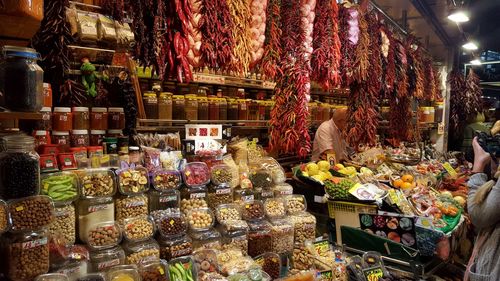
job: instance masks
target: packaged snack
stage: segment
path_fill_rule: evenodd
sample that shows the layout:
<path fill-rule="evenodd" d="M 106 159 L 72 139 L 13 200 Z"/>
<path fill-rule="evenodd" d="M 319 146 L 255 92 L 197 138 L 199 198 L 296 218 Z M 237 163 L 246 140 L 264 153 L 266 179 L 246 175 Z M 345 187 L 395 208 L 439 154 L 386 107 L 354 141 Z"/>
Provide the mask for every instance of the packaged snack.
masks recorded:
<path fill-rule="evenodd" d="M 261 266 L 262 270 L 266 272 L 272 279 L 276 279 L 280 277 L 281 265 L 281 259 L 279 255 L 275 253 L 271 253 L 269 252 L 258 256 L 254 258 L 254 260 L 257 264 Z"/>
<path fill-rule="evenodd" d="M 2 200 L 0 200 L 0 235 L 10 229 L 10 222 L 9 215 L 8 206 L 6 202 Z"/>
<path fill-rule="evenodd" d="M 130 218 L 139 216 L 148 215 L 148 197 L 145 193 L 140 195 L 126 196 L 120 196 L 115 199 L 115 212 L 116 220 L 121 221 Z"/>
<path fill-rule="evenodd" d="M 272 185 L 272 178 L 271 173 L 263 169 L 259 169 L 250 172 L 249 177 L 250 181 L 251 181 L 254 188 L 270 188 Z"/>
<path fill-rule="evenodd" d="M 157 210 L 163 210 L 171 208 L 180 208 L 180 192 L 177 190 L 173 190 L 169 191 L 161 192 L 154 190 L 149 191 L 149 208 L 150 212 Z"/>
<path fill-rule="evenodd" d="M 153 220 L 151 217 L 142 215 L 144 216 L 140 216 L 129 218 L 124 221 L 123 230 L 123 235 L 126 240 L 133 242 L 138 241 L 142 241 L 147 239 L 152 238 L 155 232 L 155 225 Z"/>
<path fill-rule="evenodd" d="M 185 219 L 180 212 L 176 211 L 169 212 L 163 212 L 162 216 L 160 216 L 158 220 L 155 220 L 157 224 L 160 234 L 166 237 L 176 237 L 184 235 L 186 232 L 188 227 Z"/>
<path fill-rule="evenodd" d="M 218 164 L 220 165 L 213 166 L 211 169 L 211 179 L 212 183 L 216 185 L 223 184 L 228 184 L 232 182 L 233 178 L 233 174 L 230 167 L 228 165 L 222 164 Z"/>
<path fill-rule="evenodd" d="M 51 235 L 55 235 L 60 234 L 66 245 L 71 245 L 75 243 L 76 237 L 76 222 L 75 207 L 71 204 L 67 205 L 59 206 L 55 207 L 55 217 L 54 221 L 49 228 Z"/>
<path fill-rule="evenodd" d="M 81 42 L 89 43 L 93 45 L 95 44 L 98 38 L 97 27 L 97 15 L 93 14 L 82 11 L 77 13 L 78 19 L 78 36 Z"/>
<path fill-rule="evenodd" d="M 287 195 L 289 196 L 285 196 L 286 203 L 287 213 L 291 215 L 303 212 L 307 209 L 307 203 L 304 196 L 302 195 Z"/>
<path fill-rule="evenodd" d="M 275 184 L 273 188 L 272 189 L 274 192 L 274 196 L 277 197 L 291 195 L 293 194 L 293 188 L 290 184 L 286 183 L 278 183 L 280 184 Z"/>
<path fill-rule="evenodd" d="M 201 249 L 203 250 L 198 250 L 194 252 L 192 256 L 196 266 L 197 270 L 197 274 L 198 279 L 202 279 L 203 278 L 205 274 L 209 273 L 218 272 L 219 266 L 218 266 L 216 253 L 214 250 L 208 249 Z"/>
<path fill-rule="evenodd" d="M 277 219 L 271 220 L 272 250 L 273 252 L 279 254 L 285 254 L 293 252 L 294 242 L 294 225 L 287 219 L 281 218 L 283 219 Z"/>
<path fill-rule="evenodd" d="M 98 36 L 98 40 L 106 43 L 111 46 L 112 46 L 116 45 L 117 41 L 117 36 L 115 28 L 114 21 L 111 19 L 103 15 L 99 15 L 98 19 L 97 30 Z"/>
<path fill-rule="evenodd" d="M 308 240 L 314 240 L 316 237 L 315 233 L 316 227 L 316 217 L 311 214 L 307 212 L 304 212 L 288 217 L 294 225 L 294 231 L 295 243 L 302 243 Z"/>
<path fill-rule="evenodd" d="M 267 217 L 272 219 L 273 218 L 281 218 L 285 216 L 286 214 L 286 201 L 280 198 L 273 198 L 269 199 L 264 200 L 264 209 Z"/>
<path fill-rule="evenodd" d="M 81 189 L 80 193 L 83 198 L 105 197 L 109 197 L 114 195 L 116 191 L 115 179 L 114 174 L 110 169 L 86 169 L 80 172 L 79 175 L 81 185 Z"/>
<path fill-rule="evenodd" d="M 219 223 L 222 223 L 227 220 L 240 220 L 241 218 L 240 207 L 236 204 L 222 204 L 217 207 L 216 210 L 215 214 L 217 219 Z"/>
<path fill-rule="evenodd" d="M 161 260 L 159 261 L 155 261 L 147 262 L 140 267 L 140 273 L 142 280 L 143 281 L 168 281 L 168 264 L 165 260 Z"/>
<path fill-rule="evenodd" d="M 193 250 L 204 249 L 211 249 L 220 250 L 221 246 L 221 235 L 216 229 L 212 228 L 211 228 L 207 230 L 197 231 L 192 231 L 191 230 L 190 235 L 193 241 Z"/>
<path fill-rule="evenodd" d="M 251 200 L 253 201 L 248 201 L 243 203 L 243 205 L 241 209 L 242 213 L 242 217 L 244 220 L 251 221 L 260 220 L 265 217 L 265 213 L 264 208 L 262 201 L 258 200 Z"/>
<path fill-rule="evenodd" d="M 181 198 L 180 207 L 181 211 L 185 213 L 193 209 L 199 208 L 208 207 L 207 200 L 206 202 L 207 195 L 207 191 L 206 187 L 193 187 L 191 188 L 185 188 L 181 190 Z"/>

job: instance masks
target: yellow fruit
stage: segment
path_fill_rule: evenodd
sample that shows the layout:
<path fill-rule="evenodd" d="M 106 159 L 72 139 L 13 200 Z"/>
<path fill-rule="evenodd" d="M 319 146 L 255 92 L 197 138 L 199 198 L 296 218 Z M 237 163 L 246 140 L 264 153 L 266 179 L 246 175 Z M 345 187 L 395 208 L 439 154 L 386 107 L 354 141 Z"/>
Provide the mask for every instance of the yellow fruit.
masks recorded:
<path fill-rule="evenodd" d="M 325 178 L 328 179 L 332 179 L 333 177 L 333 175 L 329 172 L 325 172 Z"/>
<path fill-rule="evenodd" d="M 340 164 L 336 164 L 335 167 L 338 169 L 344 169 L 345 168 L 344 165 Z"/>
<path fill-rule="evenodd" d="M 464 197 L 460 196 L 455 196 L 453 199 L 457 202 L 463 207 L 464 207 L 466 203 L 466 199 Z"/>
<path fill-rule="evenodd" d="M 393 181 L 393 186 L 397 188 L 401 188 L 404 182 L 402 181 L 404 180 L 398 179 L 397 179 Z"/>
<path fill-rule="evenodd" d="M 414 181 L 414 179 L 412 175 L 406 174 L 408 175 L 403 175 L 401 179 L 405 182 L 410 183 Z"/>
<path fill-rule="evenodd" d="M 413 188 L 413 184 L 409 182 L 403 182 L 402 186 L 401 184 L 401 189 L 406 190 L 412 189 Z"/>
<path fill-rule="evenodd" d="M 319 168 L 317 164 L 315 163 L 308 163 L 306 167 L 307 173 L 311 176 L 317 175 L 319 172 Z"/>
<path fill-rule="evenodd" d="M 324 179 L 320 176 L 322 175 L 315 175 L 310 178 L 312 178 L 318 181 L 322 182 Z"/>
<path fill-rule="evenodd" d="M 361 173 L 365 175 L 369 176 L 373 175 L 373 172 L 368 168 L 364 167 L 363 166 L 360 170 Z"/>
<path fill-rule="evenodd" d="M 319 161 L 317 164 L 319 168 L 319 170 L 326 172 L 327 171 L 330 169 L 330 163 L 327 161 Z"/>

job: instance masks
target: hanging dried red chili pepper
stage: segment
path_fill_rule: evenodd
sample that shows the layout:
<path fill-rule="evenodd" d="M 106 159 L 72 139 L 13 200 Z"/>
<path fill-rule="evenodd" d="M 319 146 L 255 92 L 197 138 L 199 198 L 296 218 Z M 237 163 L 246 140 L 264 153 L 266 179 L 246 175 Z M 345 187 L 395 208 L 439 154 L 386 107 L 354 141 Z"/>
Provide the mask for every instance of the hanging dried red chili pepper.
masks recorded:
<path fill-rule="evenodd" d="M 424 98 L 424 72 L 423 68 L 422 61 L 421 47 L 416 44 L 417 40 L 412 37 L 408 37 L 406 43 L 406 51 L 408 62 L 408 79 L 409 83 L 408 94 L 418 99 Z"/>
<path fill-rule="evenodd" d="M 432 101 L 435 100 L 436 89 L 435 80 L 435 74 L 431 59 L 427 57 L 423 59 L 424 80 L 425 87 L 424 90 L 424 100 Z"/>
<path fill-rule="evenodd" d="M 470 69 L 465 82 L 465 88 L 466 102 L 465 113 L 467 117 L 471 117 L 471 116 L 475 117 L 474 115 L 482 111 L 483 104 L 482 99 L 482 91 L 480 85 L 480 80 L 479 78 L 472 69 Z"/>
<path fill-rule="evenodd" d="M 111 16 L 113 19 L 119 22 L 123 22 L 125 9 L 125 1 L 123 0 L 102 0 L 101 3 L 102 10 L 103 14 Z"/>
<path fill-rule="evenodd" d="M 357 81 L 365 81 L 368 75 L 369 61 L 369 50 L 371 42 L 370 41 L 370 35 L 368 31 L 368 25 L 366 17 L 364 14 L 367 11 L 361 11 L 360 7 L 358 7 L 359 17 L 359 40 L 355 52 L 354 61 L 352 65 L 353 71 L 352 80 Z"/>
<path fill-rule="evenodd" d="M 467 103 L 465 78 L 461 72 L 457 70 L 450 71 L 448 78 L 448 82 L 450 86 L 450 127 L 452 134 L 456 137 L 460 136 L 464 122 L 467 120 L 466 109 Z"/>
<path fill-rule="evenodd" d="M 261 71 L 265 78 L 270 80 L 274 80 L 276 75 L 279 70 L 278 66 L 281 54 L 281 50 L 280 39 L 282 34 L 281 25 L 281 0 L 270 0 L 267 7 L 266 18 L 266 31 L 264 49 L 264 53 L 263 57 L 261 61 Z"/>

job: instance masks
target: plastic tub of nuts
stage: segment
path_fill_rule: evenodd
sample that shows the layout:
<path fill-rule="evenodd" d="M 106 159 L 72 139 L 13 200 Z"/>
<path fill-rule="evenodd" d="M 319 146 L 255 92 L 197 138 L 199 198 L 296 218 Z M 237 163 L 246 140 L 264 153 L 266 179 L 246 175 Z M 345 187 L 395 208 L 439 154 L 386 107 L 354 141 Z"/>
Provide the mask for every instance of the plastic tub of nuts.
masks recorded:
<path fill-rule="evenodd" d="M 289 196 L 285 196 L 286 203 L 287 213 L 291 215 L 299 213 L 306 211 L 307 207 L 307 203 L 304 196 L 302 195 L 287 195 Z"/>
<path fill-rule="evenodd" d="M 185 213 L 193 209 L 199 208 L 208 207 L 206 200 L 207 196 L 207 191 L 206 187 L 196 187 L 192 188 L 185 188 L 181 190 L 181 197 L 180 208 L 183 213 Z"/>
<path fill-rule="evenodd" d="M 160 234 L 166 237 L 176 237 L 181 236 L 185 234 L 187 230 L 187 224 L 185 219 L 180 212 L 163 212 L 163 213 L 156 222 L 159 230 Z"/>
<path fill-rule="evenodd" d="M 217 207 L 215 212 L 217 220 L 220 224 L 227 220 L 239 220 L 241 219 L 240 206 L 236 204 L 230 204 L 224 204 L 220 205 Z"/>
<path fill-rule="evenodd" d="M 314 262 L 314 254 L 310 252 L 304 244 L 305 243 L 295 243 L 292 255 L 292 268 L 296 270 L 313 270 L 315 269 Z"/>
<path fill-rule="evenodd" d="M 115 220 L 114 211 L 114 202 L 112 197 L 102 197 L 104 198 L 81 199 L 76 202 L 77 204 L 78 228 L 79 236 L 81 240 L 88 235 L 90 228 L 95 225 L 102 222 L 111 221 Z"/>
<path fill-rule="evenodd" d="M 57 204 L 63 204 L 67 203 L 72 202 L 78 198 L 79 182 L 78 176 L 72 172 L 64 171 L 66 172 L 60 172 L 48 174 L 43 174 L 41 177 L 41 192 L 43 195 L 47 195 Z"/>
<path fill-rule="evenodd" d="M 267 189 L 257 188 L 255 189 L 254 190 L 254 198 L 257 200 L 263 200 L 263 201 L 270 198 L 274 198 L 274 191 L 271 189 Z"/>
<path fill-rule="evenodd" d="M 158 170 L 153 173 L 153 188 L 159 191 L 166 191 L 178 189 L 182 182 L 181 176 L 180 172 L 173 170 Z"/>
<path fill-rule="evenodd" d="M 272 242 L 271 225 L 266 221 L 263 220 L 259 221 L 249 222 L 248 245 L 248 253 L 251 257 L 255 257 L 264 253 L 272 251 Z"/>
<path fill-rule="evenodd" d="M 90 252 L 90 257 L 91 271 L 98 272 L 103 272 L 117 265 L 121 265 L 125 264 L 125 252 L 119 245 L 110 249 L 99 250 Z"/>
<path fill-rule="evenodd" d="M 178 281 L 197 280 L 197 270 L 195 264 L 191 256 L 187 256 L 185 257 L 180 257 L 172 260 L 168 262 L 169 268 L 169 281 Z"/>
<path fill-rule="evenodd" d="M 121 169 L 116 171 L 118 181 L 118 185 L 120 193 L 126 195 L 133 195 L 140 194 L 146 192 L 149 188 L 148 173 L 147 169 L 143 167 L 137 166 L 137 167 Z"/>
<path fill-rule="evenodd" d="M 224 232 L 229 233 L 240 231 L 248 231 L 249 227 L 247 222 L 243 220 L 225 220 L 219 225 L 219 229 L 224 233 Z"/>
<path fill-rule="evenodd" d="M 121 221 L 130 218 L 144 215 L 148 215 L 148 196 L 145 194 L 138 195 L 124 196 L 120 196 L 115 199 L 115 214 L 116 220 Z"/>
<path fill-rule="evenodd" d="M 274 196 L 277 197 L 285 196 L 294 194 L 293 193 L 293 188 L 290 184 L 286 183 L 278 183 L 280 184 L 275 184 L 273 188 L 272 189 L 274 192 Z"/>
<path fill-rule="evenodd" d="M 312 240 L 316 238 L 316 220 L 315 216 L 307 212 L 302 212 L 288 217 L 294 226 L 294 239 L 296 243 L 302 243 L 308 240 Z"/>
<path fill-rule="evenodd" d="M 189 163 L 184 167 L 183 176 L 184 183 L 189 187 L 197 187 L 207 185 L 210 181 L 210 174 L 208 166 L 202 162 L 193 162 Z"/>
<path fill-rule="evenodd" d="M 245 220 L 249 221 L 260 220 L 264 218 L 265 217 L 265 213 L 264 208 L 262 201 L 258 200 L 253 200 L 245 202 L 244 202 L 241 209 L 242 213 L 242 218 Z"/>
<path fill-rule="evenodd" d="M 43 274 L 38 276 L 33 280 L 36 281 L 69 281 L 68 277 L 64 274 L 60 273 L 49 273 L 47 274 Z"/>
<path fill-rule="evenodd" d="M 153 239 L 148 239 L 148 240 L 137 242 L 128 242 L 123 245 L 126 255 L 126 264 L 135 264 L 137 265 L 147 261 L 158 261 L 160 258 L 159 244 Z"/>
<path fill-rule="evenodd" d="M 188 235 L 183 235 L 183 236 L 176 238 L 165 237 L 161 236 L 157 238 L 157 240 L 160 246 L 160 255 L 161 259 L 170 260 L 178 257 L 190 255 L 193 251 L 192 240 Z"/>
<path fill-rule="evenodd" d="M 10 221 L 8 209 L 8 206 L 6 202 L 2 200 L 0 200 L 0 234 L 1 234 L 9 230 L 10 226 Z"/>
<path fill-rule="evenodd" d="M 86 169 L 80 172 L 79 173 L 80 181 L 81 185 L 80 186 L 81 190 L 80 193 L 83 198 L 106 197 L 113 196 L 116 191 L 115 178 L 114 174 L 111 170 L 107 169 Z"/>
<path fill-rule="evenodd" d="M 75 280 L 76 281 L 105 281 L 105 274 L 103 273 L 89 273 Z"/>
<path fill-rule="evenodd" d="M 153 261 L 147 262 L 141 265 L 139 270 L 142 280 L 143 281 L 168 281 L 168 264 L 165 260 L 162 260 L 158 261 Z"/>
<path fill-rule="evenodd" d="M 221 205 L 222 204 L 228 204 L 233 202 L 233 190 L 228 184 L 224 183 L 217 185 L 211 185 L 208 187 L 207 202 L 209 206 L 212 210 L 215 210 L 217 206 Z"/>
<path fill-rule="evenodd" d="M 149 196 L 149 211 L 151 212 L 157 210 L 164 210 L 170 208 L 180 208 L 180 192 L 177 190 L 173 190 L 161 192 L 156 190 L 152 190 L 148 192 Z"/>
<path fill-rule="evenodd" d="M 200 231 L 191 231 L 190 234 L 191 237 L 193 242 L 193 250 L 204 249 L 209 249 L 220 250 L 221 248 L 221 234 L 214 228 L 209 228 L 211 229 Z"/>
<path fill-rule="evenodd" d="M 87 237 L 84 237 L 83 241 L 86 242 L 91 249 L 96 250 L 102 249 L 111 248 L 119 244 L 121 240 L 121 230 L 119 225 L 114 221 L 110 221 L 97 224 L 91 227 L 88 233 Z"/>
<path fill-rule="evenodd" d="M 261 266 L 262 270 L 268 274 L 271 278 L 272 279 L 276 279 L 280 277 L 281 267 L 281 259 L 279 255 L 275 253 L 268 252 L 254 258 L 254 259 L 257 264 Z"/>
<path fill-rule="evenodd" d="M 139 216 L 131 218 L 125 220 L 123 226 L 123 235 L 126 240 L 132 242 L 146 240 L 154 236 L 155 230 L 155 226 L 154 222 L 152 218 L 148 216 Z"/>
<path fill-rule="evenodd" d="M 196 231 L 206 230 L 210 228 L 214 225 L 214 217 L 212 211 L 208 208 L 199 208 L 189 211 L 186 215 L 186 219 L 188 223 L 191 230 Z"/>
<path fill-rule="evenodd" d="M 11 221 L 11 231 L 22 231 L 37 230 L 49 226 L 55 219 L 53 201 L 47 196 L 39 195 L 37 196 L 32 196 L 19 199 L 10 200 L 8 205 Z"/>
<path fill-rule="evenodd" d="M 67 204 L 69 205 L 55 207 L 55 219 L 53 223 L 49 227 L 50 232 L 53 236 L 57 234 L 61 236 L 64 241 L 65 245 L 71 245 L 75 243 L 76 235 L 76 222 L 75 207 L 71 204 Z"/>
<path fill-rule="evenodd" d="M 141 277 L 139 274 L 138 269 L 136 265 L 120 265 L 112 267 L 108 271 L 106 280 L 109 281 L 125 281 L 123 280 L 132 281 L 141 281 Z"/>
<path fill-rule="evenodd" d="M 2 236 L 4 243 L 2 245 L 4 255 L 2 258 L 4 268 L 3 272 L 8 279 L 16 281 L 25 280 L 33 280 L 36 276 L 47 273 L 50 265 L 49 256 L 48 231 L 41 231 L 39 232 L 7 233 Z"/>
<path fill-rule="evenodd" d="M 270 188 L 272 185 L 272 175 L 267 170 L 261 169 L 256 169 L 258 170 L 251 171 L 249 175 L 249 178 L 252 183 L 253 188 Z"/>
<path fill-rule="evenodd" d="M 272 226 L 271 228 L 272 240 L 272 251 L 279 254 L 285 254 L 293 252 L 294 242 L 294 224 L 290 223 L 288 219 L 275 219 L 270 222 Z"/>
<path fill-rule="evenodd" d="M 271 219 L 276 218 L 281 218 L 285 216 L 286 214 L 286 201 L 280 198 L 274 198 L 270 199 L 266 199 L 264 202 L 264 209 L 267 217 Z"/>
<path fill-rule="evenodd" d="M 247 255 L 248 251 L 248 226 L 247 229 L 235 231 L 230 231 L 222 230 L 222 241 L 221 239 L 222 245 L 222 250 L 237 249 L 241 251 L 244 255 Z"/>
<path fill-rule="evenodd" d="M 232 182 L 233 180 L 233 174 L 231 169 L 228 165 L 222 164 L 218 164 L 220 165 L 213 166 L 211 169 L 211 179 L 212 183 L 216 185 L 223 184 L 228 184 Z"/>
<path fill-rule="evenodd" d="M 217 261 L 217 256 L 215 251 L 210 249 L 202 249 L 194 252 L 192 256 L 196 267 L 198 276 L 198 280 L 202 279 L 206 274 L 220 271 Z"/>

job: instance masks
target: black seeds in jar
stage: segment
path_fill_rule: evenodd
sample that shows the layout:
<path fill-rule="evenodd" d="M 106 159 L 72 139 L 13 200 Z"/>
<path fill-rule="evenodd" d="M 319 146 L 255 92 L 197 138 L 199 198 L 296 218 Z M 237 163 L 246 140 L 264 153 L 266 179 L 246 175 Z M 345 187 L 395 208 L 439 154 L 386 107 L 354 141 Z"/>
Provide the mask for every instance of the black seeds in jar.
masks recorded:
<path fill-rule="evenodd" d="M 25 153 L 11 152 L 6 152 L 3 157 L 0 158 L 0 197 L 6 200 L 19 198 L 37 195 L 39 191 L 40 178 L 39 165 L 39 160 Z"/>

